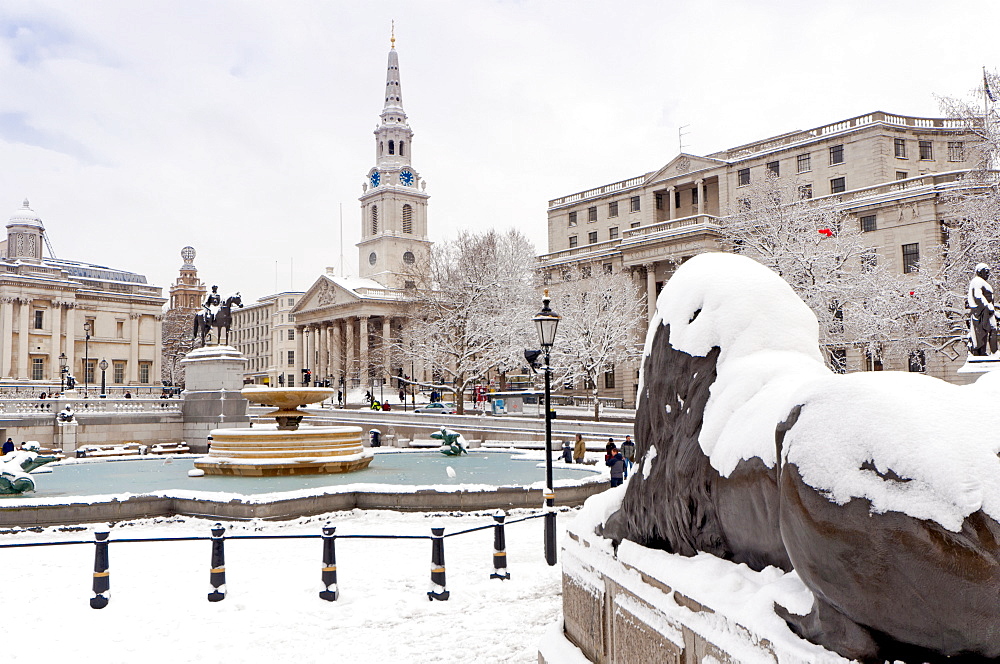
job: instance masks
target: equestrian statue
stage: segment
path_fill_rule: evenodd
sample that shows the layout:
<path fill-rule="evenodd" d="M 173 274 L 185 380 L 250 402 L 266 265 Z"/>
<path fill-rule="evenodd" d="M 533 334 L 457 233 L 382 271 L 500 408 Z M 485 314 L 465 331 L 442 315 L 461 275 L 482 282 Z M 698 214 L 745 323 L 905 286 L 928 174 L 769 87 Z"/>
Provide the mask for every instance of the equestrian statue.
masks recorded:
<path fill-rule="evenodd" d="M 232 309 L 233 305 L 243 308 L 240 292 L 228 297 L 224 300 L 218 293 L 218 286 L 213 285 L 203 304 L 205 311 L 196 314 L 194 320 L 194 339 L 200 337 L 202 346 L 206 346 L 206 336 L 210 334 L 212 328 L 216 328 L 216 344 L 222 344 L 222 330 L 225 329 L 225 346 L 229 343 L 229 334 L 232 322 Z"/>

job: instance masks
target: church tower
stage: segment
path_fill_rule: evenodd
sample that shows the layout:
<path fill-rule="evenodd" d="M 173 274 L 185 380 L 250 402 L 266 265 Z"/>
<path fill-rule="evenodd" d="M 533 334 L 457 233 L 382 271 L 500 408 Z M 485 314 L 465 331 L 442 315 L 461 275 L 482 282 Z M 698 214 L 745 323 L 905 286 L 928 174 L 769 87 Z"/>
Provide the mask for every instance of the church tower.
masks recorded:
<path fill-rule="evenodd" d="M 379 125 L 374 132 L 376 163 L 369 171 L 363 194 L 360 198 L 362 214 L 362 239 L 357 245 L 359 252 L 359 277 L 372 279 L 389 288 L 400 289 L 414 286 L 415 275 L 426 272 L 432 243 L 428 240 L 426 183 L 412 165 L 412 132 L 403 109 L 398 60 L 393 33 L 388 60 L 384 105 Z"/>
<path fill-rule="evenodd" d="M 44 227 L 40 218 L 29 206 L 29 201 L 25 199 L 22 207 L 11 216 L 7 227 L 6 253 L 5 258 L 10 261 L 19 260 L 29 262 L 41 262 Z"/>

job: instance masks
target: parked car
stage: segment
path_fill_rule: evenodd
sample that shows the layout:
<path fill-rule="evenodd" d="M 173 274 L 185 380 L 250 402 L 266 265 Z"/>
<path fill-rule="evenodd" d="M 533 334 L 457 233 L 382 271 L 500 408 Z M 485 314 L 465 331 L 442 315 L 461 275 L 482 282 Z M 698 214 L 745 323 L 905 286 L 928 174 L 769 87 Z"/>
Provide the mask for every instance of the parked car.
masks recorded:
<path fill-rule="evenodd" d="M 419 413 L 453 414 L 457 412 L 453 403 L 445 403 L 435 402 L 422 405 L 414 409 L 414 412 Z"/>

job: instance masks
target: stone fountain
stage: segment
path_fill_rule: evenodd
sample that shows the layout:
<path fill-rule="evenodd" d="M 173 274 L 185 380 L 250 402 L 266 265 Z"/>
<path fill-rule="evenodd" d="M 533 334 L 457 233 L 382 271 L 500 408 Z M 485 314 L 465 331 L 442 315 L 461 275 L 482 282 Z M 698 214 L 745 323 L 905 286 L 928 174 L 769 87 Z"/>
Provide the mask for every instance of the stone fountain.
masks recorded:
<path fill-rule="evenodd" d="M 195 462 L 195 466 L 209 474 L 221 475 L 266 476 L 355 472 L 366 468 L 374 456 L 363 448 L 362 428 L 354 426 L 321 427 L 299 426 L 306 413 L 301 406 L 323 401 L 334 393 L 335 389 L 313 387 L 283 388 L 248 387 L 242 390 L 242 395 L 251 402 L 278 408 L 265 416 L 276 419 L 276 424 L 243 428 L 213 429 L 211 433 L 212 440 L 208 456 Z"/>

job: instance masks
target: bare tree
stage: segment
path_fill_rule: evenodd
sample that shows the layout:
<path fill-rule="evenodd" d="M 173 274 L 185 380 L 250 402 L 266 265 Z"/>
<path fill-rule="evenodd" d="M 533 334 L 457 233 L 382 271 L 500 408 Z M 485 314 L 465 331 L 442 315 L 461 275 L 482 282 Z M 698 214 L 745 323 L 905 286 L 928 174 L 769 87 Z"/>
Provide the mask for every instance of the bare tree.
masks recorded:
<path fill-rule="evenodd" d="M 463 396 L 468 386 L 485 378 L 488 372 L 506 366 L 514 366 L 528 339 L 532 338 L 531 319 L 536 302 L 534 286 L 535 249 L 525 237 L 515 229 L 505 232 L 491 230 L 481 234 L 464 231 L 454 241 L 434 244 L 427 272 L 418 276 L 406 331 L 396 343 L 399 355 L 413 358 L 430 368 L 442 381 L 429 385 L 454 394 L 458 412 L 465 413 Z"/>
<path fill-rule="evenodd" d="M 615 272 L 596 266 L 584 264 L 576 275 L 570 274 L 571 279 L 553 287 L 553 308 L 561 317 L 559 328 L 559 341 L 553 348 L 553 367 L 559 380 L 581 380 L 592 390 L 595 420 L 600 418 L 599 397 L 600 384 L 604 374 L 641 357 L 640 339 L 637 321 L 642 321 L 645 301 L 629 274 L 623 271 Z"/>
<path fill-rule="evenodd" d="M 184 383 L 184 370 L 180 362 L 194 346 L 194 336 L 192 331 L 194 315 L 198 310 L 179 308 L 165 311 L 161 325 L 162 350 L 161 355 L 161 381 L 166 385 L 178 386 Z"/>

